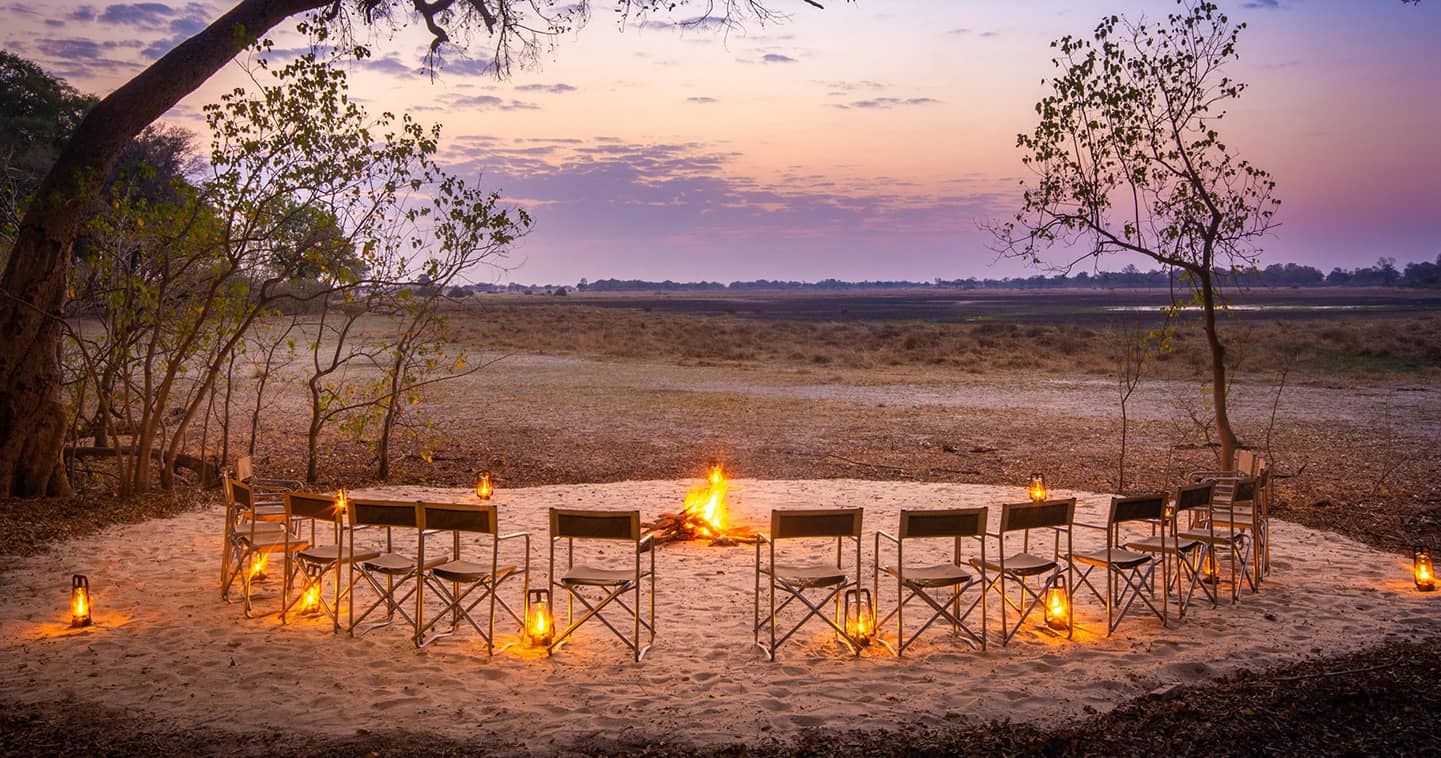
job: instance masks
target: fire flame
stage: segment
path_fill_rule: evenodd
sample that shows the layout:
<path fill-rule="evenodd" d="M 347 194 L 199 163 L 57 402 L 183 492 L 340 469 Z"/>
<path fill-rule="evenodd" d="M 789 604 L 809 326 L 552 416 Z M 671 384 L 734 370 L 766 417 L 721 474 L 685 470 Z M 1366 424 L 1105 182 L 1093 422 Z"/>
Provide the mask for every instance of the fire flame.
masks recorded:
<path fill-rule="evenodd" d="M 552 622 L 548 606 L 544 602 L 538 601 L 533 604 L 527 629 L 530 645 L 537 647 L 549 646 L 552 637 Z"/>
<path fill-rule="evenodd" d="M 722 464 L 718 463 L 711 467 L 707 486 L 693 488 L 686 496 L 682 513 L 694 517 L 704 523 L 698 525 L 702 537 L 712 538 L 724 534 L 727 518 L 725 500 L 728 486 L 725 478 Z"/>
<path fill-rule="evenodd" d="M 1053 629 L 1064 630 L 1067 625 L 1067 609 L 1068 601 L 1065 590 L 1061 587 L 1054 586 L 1047 590 L 1045 600 L 1045 623 Z"/>
<path fill-rule="evenodd" d="M 483 501 L 488 501 L 493 493 L 493 485 L 490 473 L 483 471 L 476 485 L 475 490 L 477 497 Z"/>
<path fill-rule="evenodd" d="M 88 592 L 80 588 L 76 588 L 72 593 L 72 625 L 81 626 L 86 625 L 90 623 L 90 606 Z"/>
<path fill-rule="evenodd" d="M 309 586 L 305 591 L 301 604 L 300 612 L 304 614 L 309 614 L 318 612 L 320 603 L 320 586 L 318 582 Z"/>
<path fill-rule="evenodd" d="M 336 491 L 336 510 L 337 514 L 342 515 L 345 513 L 347 504 L 347 498 L 343 488 Z"/>
<path fill-rule="evenodd" d="M 254 580 L 263 575 L 267 566 L 269 556 L 265 553 L 258 553 L 252 557 L 249 572 L 249 579 Z"/>

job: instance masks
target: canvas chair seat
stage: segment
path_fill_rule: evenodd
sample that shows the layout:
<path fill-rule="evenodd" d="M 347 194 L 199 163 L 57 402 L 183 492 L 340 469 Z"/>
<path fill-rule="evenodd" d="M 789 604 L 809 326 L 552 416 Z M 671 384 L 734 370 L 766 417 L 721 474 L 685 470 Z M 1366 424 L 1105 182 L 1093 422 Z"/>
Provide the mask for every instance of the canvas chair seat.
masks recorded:
<path fill-rule="evenodd" d="M 778 564 L 773 567 L 763 565 L 760 570 L 762 574 L 774 574 L 775 578 L 798 588 L 815 588 L 831 586 L 847 582 L 848 574 L 834 565 L 820 564 Z"/>
<path fill-rule="evenodd" d="M 375 558 L 361 561 L 363 568 L 367 571 L 389 575 L 407 575 L 416 570 L 416 560 L 401 554 L 391 552 L 379 553 Z M 443 564 L 447 561 L 447 556 L 439 556 L 422 569 L 427 569 Z"/>
<path fill-rule="evenodd" d="M 355 552 L 345 550 L 339 545 L 318 545 L 308 547 L 295 553 L 298 559 L 315 563 L 331 563 L 339 559 L 348 563 L 369 561 L 375 559 L 380 555 L 379 551 L 374 550 Z"/>
<path fill-rule="evenodd" d="M 491 568 L 489 564 L 466 560 L 454 560 L 435 567 L 430 570 L 431 575 L 440 580 L 467 583 L 473 583 L 488 579 L 491 575 Z M 517 568 L 513 565 L 496 568 L 496 576 L 501 579 L 516 572 Z"/>
<path fill-rule="evenodd" d="M 1217 533 L 1213 535 L 1208 531 L 1188 531 L 1179 533 L 1178 537 L 1180 541 L 1195 540 L 1206 544 L 1228 546 L 1240 541 L 1245 535 L 1237 534 Z"/>
<path fill-rule="evenodd" d="M 283 504 L 265 504 L 263 505 L 256 505 L 253 509 L 253 518 L 259 522 L 279 522 L 285 520 L 285 512 Z"/>
<path fill-rule="evenodd" d="M 938 588 L 968 583 L 973 576 L 962 567 L 947 563 L 927 566 L 912 566 L 899 570 L 891 566 L 882 566 L 881 571 L 900 580 L 909 585 L 924 588 Z"/>
<path fill-rule="evenodd" d="M 1026 553 L 1018 553 L 1007 558 L 1004 562 L 1004 570 L 1008 573 L 1019 576 L 1033 576 L 1050 573 L 1058 570 L 1059 564 L 1056 560 L 1044 558 Z M 972 566 L 983 566 L 987 571 L 1002 571 L 1002 562 L 989 560 L 983 562 L 979 559 L 971 559 Z"/>
<path fill-rule="evenodd" d="M 632 569 L 608 569 L 584 565 L 575 565 L 565 572 L 560 579 L 561 584 L 572 586 L 597 586 L 601 587 L 622 585 L 636 580 L 636 572 Z M 643 567 L 640 576 L 647 576 L 651 572 Z"/>
<path fill-rule="evenodd" d="M 1153 559 L 1152 555 L 1126 550 L 1112 550 L 1109 558 L 1104 550 L 1073 553 L 1071 557 L 1080 562 L 1096 566 L 1104 566 L 1109 564 L 1121 569 L 1130 569 L 1142 566 Z"/>
<path fill-rule="evenodd" d="M 308 541 L 297 539 L 287 539 L 286 532 L 282 531 L 272 534 L 257 534 L 253 538 L 248 535 L 241 535 L 240 540 L 251 552 L 264 553 L 282 552 L 288 550 L 292 552 L 298 552 L 309 547 Z"/>
<path fill-rule="evenodd" d="M 1130 541 L 1125 544 L 1126 549 L 1144 552 L 1157 553 L 1162 551 L 1162 538 L 1160 534 L 1149 537 Z M 1195 549 L 1203 545 L 1203 541 L 1194 539 L 1181 539 L 1178 543 L 1166 539 L 1164 547 L 1166 552 L 1173 552 L 1178 551 L 1184 553 Z"/>

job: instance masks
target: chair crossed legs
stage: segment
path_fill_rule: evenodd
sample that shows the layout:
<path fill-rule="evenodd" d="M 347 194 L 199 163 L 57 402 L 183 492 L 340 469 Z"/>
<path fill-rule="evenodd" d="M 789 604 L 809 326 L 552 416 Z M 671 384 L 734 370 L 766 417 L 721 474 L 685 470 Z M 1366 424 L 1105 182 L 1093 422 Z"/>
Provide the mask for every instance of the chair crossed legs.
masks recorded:
<path fill-rule="evenodd" d="M 1112 497 L 1106 525 L 1101 526 L 1079 523 L 1075 525 L 1105 531 L 1106 541 L 1104 550 L 1072 552 L 1069 556 L 1077 584 L 1086 588 L 1106 606 L 1107 636 L 1112 634 L 1138 598 L 1166 626 L 1169 594 L 1169 566 L 1166 560 L 1158 560 L 1153 553 L 1132 550 L 1122 546 L 1126 543 L 1120 531 L 1125 525 L 1148 524 L 1159 531 L 1161 556 L 1165 555 L 1169 546 L 1166 530 L 1167 496 L 1163 493 L 1128 497 Z M 1097 570 L 1104 572 L 1105 586 L 1104 592 L 1092 581 L 1092 573 Z M 1155 587 L 1155 569 L 1159 563 L 1162 571 L 1162 587 L 1158 599 Z"/>
<path fill-rule="evenodd" d="M 594 619 L 599 621 L 627 646 L 636 662 L 640 661 L 653 645 L 656 633 L 655 612 L 655 542 L 653 536 L 641 534 L 639 511 L 610 511 L 563 509 L 551 508 L 550 513 L 549 581 L 551 586 L 566 592 L 567 626 L 556 635 L 548 647 L 550 654 L 562 646 L 582 625 Z M 576 540 L 593 543 L 597 541 L 626 545 L 626 564 L 576 564 Z M 604 615 L 603 611 L 614 603 L 630 617 L 631 627 L 629 636 Z M 557 574 L 556 547 L 560 540 L 566 541 L 566 563 L 562 573 Z M 645 599 L 642 590 L 645 578 L 649 579 L 649 615 L 646 619 L 641 612 Z M 574 617 L 574 606 L 578 602 L 585 610 L 579 618 Z M 642 644 L 643 630 L 647 638 Z"/>
<path fill-rule="evenodd" d="M 843 593 L 860 587 L 862 508 L 827 510 L 772 510 L 770 535 L 760 535 L 756 545 L 756 559 L 754 605 L 755 615 L 754 633 L 755 643 L 772 661 L 776 660 L 778 647 L 791 637 L 811 619 L 818 617 L 834 629 L 838 638 L 858 656 L 866 642 L 852 636 L 844 626 Z M 777 564 L 777 542 L 796 539 L 835 539 L 835 563 L 823 562 Z M 799 620 L 784 633 L 778 633 L 779 615 L 793 602 L 798 602 L 806 608 Z M 847 539 L 853 542 L 855 561 L 852 568 L 845 568 L 843 544 Z M 761 588 L 763 575 L 769 589 L 769 613 L 762 615 Z M 819 600 L 813 600 L 804 593 L 811 590 L 819 590 L 825 593 Z M 835 618 L 828 617 L 826 605 L 835 602 Z M 777 606 L 777 589 L 787 596 Z M 768 560 L 762 561 L 763 544 L 767 548 Z"/>
<path fill-rule="evenodd" d="M 1063 590 L 1069 599 L 1072 587 L 1070 565 L 1063 557 L 1072 553 L 1072 525 L 1076 500 L 1072 498 L 1034 503 L 1003 504 L 999 530 L 991 535 L 999 541 L 999 554 L 995 560 L 972 559 L 972 565 L 991 572 L 986 589 L 997 593 L 1000 599 L 1002 644 L 1007 645 L 1035 609 L 1040 606 L 1044 611 L 1047 592 L 1054 588 Z M 1054 538 L 1049 557 L 1033 554 L 1030 545 L 1030 531 L 1039 529 L 1052 531 Z M 1022 532 L 1022 552 L 1007 555 L 1007 539 L 1013 532 Z M 1072 604 L 1068 602 L 1066 606 L 1066 636 L 1073 637 Z M 1008 608 L 1020 614 L 1013 626 L 1008 620 Z M 1012 599 L 1007 593 L 1007 583 L 1016 587 L 1016 598 Z M 1040 581 L 1034 589 L 1029 582 L 1032 578 Z M 1065 540 L 1065 550 L 1060 549 L 1063 536 Z"/>
<path fill-rule="evenodd" d="M 1180 522 L 1199 522 L 1211 501 L 1212 484 L 1199 484 L 1180 488 L 1164 524 L 1150 536 L 1131 540 L 1126 543 L 1126 549 L 1157 555 L 1168 564 L 1165 573 L 1167 593 L 1174 591 L 1177 603 L 1177 615 L 1184 619 L 1198 587 L 1215 604 L 1215 591 L 1212 585 L 1203 581 L 1202 570 L 1209 557 L 1209 546 L 1205 541 L 1181 536 Z"/>
<path fill-rule="evenodd" d="M 417 526 L 416 502 L 387 501 L 350 498 L 347 503 L 351 528 L 348 532 L 353 552 L 356 533 L 373 528 L 384 530 L 384 544 L 374 557 L 356 562 L 350 576 L 348 633 L 352 636 L 393 624 L 397 614 L 410 626 L 412 638 L 418 643 L 417 623 L 411 602 L 418 590 L 420 578 L 425 571 L 446 562 L 449 557 L 443 553 L 427 556 L 424 561 L 397 552 L 395 530 L 403 530 L 404 536 L 417 535 L 417 541 L 424 538 Z M 374 600 L 357 615 L 354 608 L 357 585 L 367 588 L 374 594 Z M 374 612 L 384 609 L 384 618 L 366 622 Z"/>
<path fill-rule="evenodd" d="M 417 552 L 417 563 L 423 565 L 427 564 L 425 538 L 426 533 L 449 532 L 452 537 L 452 559 L 426 570 L 416 593 L 416 637 L 418 646 L 425 646 L 438 639 L 454 635 L 463 619 L 485 640 L 488 654 L 495 654 L 495 618 L 497 605 L 515 621 L 518 628 L 524 628 L 524 620 L 498 593 L 504 582 L 519 576 L 529 583 L 529 533 L 521 532 L 504 535 L 498 534 L 496 505 L 416 503 L 417 525 L 421 535 Z M 489 535 L 489 550 L 481 547 L 482 561 L 464 560 L 462 552 L 462 534 Z M 524 563 L 520 566 L 499 564 L 500 543 L 516 539 L 524 540 Z M 428 592 L 440 598 L 443 606 L 433 618 L 426 620 L 425 596 Z M 477 606 L 488 602 L 484 628 L 476 619 Z M 427 636 L 427 632 L 448 617 L 451 628 Z"/>
<path fill-rule="evenodd" d="M 938 620 L 949 621 L 953 631 L 974 648 L 986 649 L 986 602 L 985 538 L 988 508 L 979 507 L 941 510 L 901 510 L 897 536 L 878 530 L 875 540 L 875 569 L 873 580 L 877 602 L 880 597 L 880 574 L 884 573 L 896 580 L 897 606 L 876 623 L 877 630 L 895 618 L 897 636 L 894 646 L 881 637 L 881 642 L 898 657 Z M 907 565 L 905 547 L 909 540 L 951 538 L 954 543 L 953 558 L 948 564 Z M 907 638 L 904 620 L 906 604 L 918 598 L 932 610 L 929 617 Z M 961 547 L 966 537 L 978 541 L 982 564 L 975 576 L 963 561 Z M 883 539 L 895 546 L 895 564 L 882 564 L 880 555 Z M 967 624 L 969 617 L 978 607 L 981 615 L 981 628 L 979 634 Z M 963 596 L 974 587 L 981 590 L 962 611 Z M 949 592 L 939 600 L 930 594 L 938 590 Z"/>
<path fill-rule="evenodd" d="M 230 602 L 230 594 L 239 581 L 243 590 L 248 582 L 258 579 L 261 572 L 260 562 L 266 560 L 268 552 L 257 548 L 260 543 L 282 538 L 288 524 L 282 503 L 275 501 L 258 502 L 258 497 L 250 485 L 226 475 L 222 480 L 226 502 L 221 572 L 221 598 Z"/>
<path fill-rule="evenodd" d="M 333 631 L 337 633 L 341 630 L 341 606 L 353 588 L 353 582 L 342 580 L 342 570 L 348 569 L 353 572 L 355 563 L 375 559 L 380 553 L 374 550 L 356 549 L 353 543 L 345 540 L 345 505 L 334 496 L 292 492 L 284 496 L 285 515 L 289 522 L 310 522 L 310 534 L 305 547 L 293 552 L 287 550 L 284 574 L 283 604 L 280 616 L 282 624 L 288 620 L 288 613 L 299 605 L 302 612 L 310 610 L 324 614 L 332 620 Z M 332 527 L 332 537 L 329 544 L 319 544 L 317 526 L 320 522 Z M 327 598 L 324 592 L 324 579 L 333 573 L 331 597 Z"/>
<path fill-rule="evenodd" d="M 1203 521 L 1178 534 L 1178 540 L 1195 540 L 1203 542 L 1207 547 L 1201 572 L 1202 585 L 1206 587 L 1214 605 L 1217 601 L 1222 580 L 1220 562 L 1224 560 L 1228 569 L 1231 600 L 1233 604 L 1239 600 L 1243 585 L 1249 585 L 1253 593 L 1258 588 L 1257 582 L 1251 573 L 1251 563 L 1254 546 L 1250 521 L 1238 517 L 1234 505 L 1239 502 L 1250 502 L 1254 495 L 1257 480 L 1247 478 L 1234 482 L 1230 504 L 1220 505 L 1213 499 L 1196 512 L 1204 515 Z"/>

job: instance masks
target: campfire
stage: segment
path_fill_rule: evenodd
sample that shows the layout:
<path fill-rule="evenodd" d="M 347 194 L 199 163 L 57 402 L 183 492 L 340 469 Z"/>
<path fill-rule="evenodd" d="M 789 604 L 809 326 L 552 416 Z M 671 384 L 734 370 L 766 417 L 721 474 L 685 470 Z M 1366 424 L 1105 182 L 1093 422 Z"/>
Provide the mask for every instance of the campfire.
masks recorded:
<path fill-rule="evenodd" d="M 710 470 L 707 484 L 691 489 L 680 512 L 662 514 L 653 524 L 647 525 L 659 543 L 689 540 L 707 540 L 710 544 L 723 546 L 744 543 L 753 543 L 757 538 L 754 532 L 743 528 L 731 527 L 728 522 L 726 503 L 727 484 L 722 464 L 716 463 Z"/>

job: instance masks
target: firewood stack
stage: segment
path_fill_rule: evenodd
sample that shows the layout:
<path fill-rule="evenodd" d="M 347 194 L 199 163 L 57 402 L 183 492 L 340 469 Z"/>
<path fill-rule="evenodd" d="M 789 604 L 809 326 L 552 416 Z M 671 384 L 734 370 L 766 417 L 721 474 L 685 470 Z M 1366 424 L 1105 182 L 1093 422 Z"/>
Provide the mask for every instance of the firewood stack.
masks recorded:
<path fill-rule="evenodd" d="M 756 532 L 742 528 L 728 528 L 718 530 L 698 515 L 686 510 L 676 513 L 664 513 L 652 523 L 644 525 L 655 538 L 657 544 L 663 544 L 680 541 L 706 541 L 711 546 L 731 546 L 741 544 L 753 544 L 759 539 Z"/>

